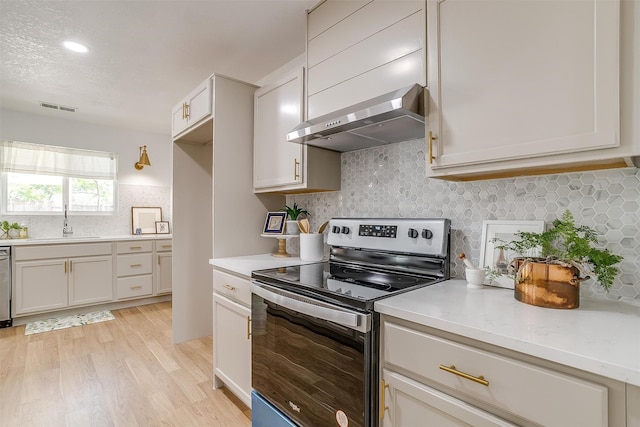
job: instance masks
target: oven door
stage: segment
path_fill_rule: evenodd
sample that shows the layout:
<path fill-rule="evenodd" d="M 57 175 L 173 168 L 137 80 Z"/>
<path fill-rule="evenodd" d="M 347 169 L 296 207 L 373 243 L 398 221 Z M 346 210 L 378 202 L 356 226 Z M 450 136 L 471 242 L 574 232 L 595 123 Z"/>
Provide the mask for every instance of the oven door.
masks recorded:
<path fill-rule="evenodd" d="M 371 378 L 372 366 L 371 358 L 373 343 L 371 328 L 372 315 L 342 308 L 261 283 L 252 282 L 252 387 L 291 419 L 302 426 L 327 427 L 343 426 L 362 427 L 371 425 L 370 418 L 372 414 Z"/>

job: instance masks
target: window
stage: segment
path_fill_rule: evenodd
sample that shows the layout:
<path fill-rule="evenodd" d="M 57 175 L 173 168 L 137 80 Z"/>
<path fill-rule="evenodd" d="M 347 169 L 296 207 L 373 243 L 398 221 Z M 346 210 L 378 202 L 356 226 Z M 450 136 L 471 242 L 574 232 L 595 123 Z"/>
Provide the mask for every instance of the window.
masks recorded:
<path fill-rule="evenodd" d="M 43 213 L 62 212 L 66 204 L 70 212 L 97 213 L 109 213 L 115 211 L 115 206 L 117 183 L 117 154 L 8 141 L 0 141 L 0 173 L 3 213 L 13 214 L 26 213 Z"/>

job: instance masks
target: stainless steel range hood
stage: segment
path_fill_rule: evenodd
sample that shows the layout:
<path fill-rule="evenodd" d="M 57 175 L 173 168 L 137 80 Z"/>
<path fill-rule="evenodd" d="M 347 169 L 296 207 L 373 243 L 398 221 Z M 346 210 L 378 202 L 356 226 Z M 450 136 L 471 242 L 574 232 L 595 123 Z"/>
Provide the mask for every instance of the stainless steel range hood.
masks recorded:
<path fill-rule="evenodd" d="M 426 90 L 421 86 L 417 84 L 356 104 L 347 108 L 303 122 L 287 134 L 287 141 L 317 146 L 336 151 L 352 151 L 375 146 L 421 138 L 425 137 L 425 120 Z"/>

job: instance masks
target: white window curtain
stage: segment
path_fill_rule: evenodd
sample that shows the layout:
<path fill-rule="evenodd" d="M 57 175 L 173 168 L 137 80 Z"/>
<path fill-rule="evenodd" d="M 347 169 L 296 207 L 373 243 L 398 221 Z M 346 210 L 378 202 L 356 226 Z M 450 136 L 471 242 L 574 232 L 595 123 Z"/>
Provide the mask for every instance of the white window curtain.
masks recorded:
<path fill-rule="evenodd" d="M 53 175 L 59 176 L 92 179 L 117 180 L 117 154 L 97 151 L 27 143 L 14 141 L 0 141 L 0 172 L 6 172 Z"/>

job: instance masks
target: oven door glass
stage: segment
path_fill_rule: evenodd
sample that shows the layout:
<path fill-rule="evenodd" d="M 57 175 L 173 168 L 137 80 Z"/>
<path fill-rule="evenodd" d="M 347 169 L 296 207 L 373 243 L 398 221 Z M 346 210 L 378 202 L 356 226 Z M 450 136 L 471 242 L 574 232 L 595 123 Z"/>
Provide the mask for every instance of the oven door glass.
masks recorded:
<path fill-rule="evenodd" d="M 365 400 L 365 389 L 369 381 L 365 373 L 368 368 L 365 355 L 370 332 L 363 332 L 289 308 L 287 303 L 280 300 L 276 303 L 254 293 L 252 297 L 252 386 L 275 406 L 293 420 L 303 426 L 324 427 L 346 426 L 353 427 L 365 425 Z"/>

